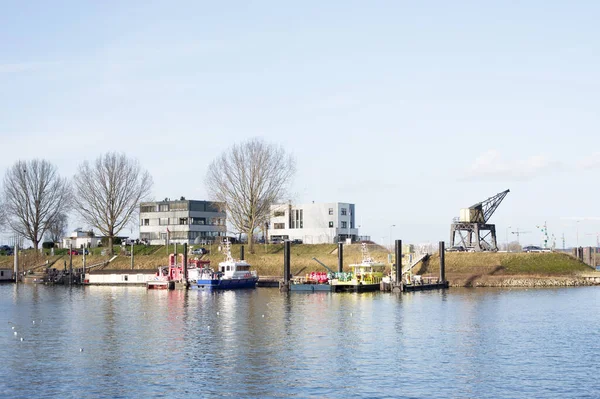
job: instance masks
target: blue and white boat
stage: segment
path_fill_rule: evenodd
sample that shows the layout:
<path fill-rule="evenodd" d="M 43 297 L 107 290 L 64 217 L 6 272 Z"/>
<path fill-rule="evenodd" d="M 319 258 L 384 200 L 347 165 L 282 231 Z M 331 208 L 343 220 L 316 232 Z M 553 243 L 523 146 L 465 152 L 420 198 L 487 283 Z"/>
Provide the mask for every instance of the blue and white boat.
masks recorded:
<path fill-rule="evenodd" d="M 250 264 L 243 260 L 235 260 L 231 255 L 231 247 L 229 241 L 226 241 L 224 250 L 226 261 L 220 262 L 216 272 L 213 268 L 207 267 L 188 269 L 188 281 L 191 289 L 208 290 L 239 289 L 246 288 L 255 288 L 258 280 L 258 276 L 256 272 L 250 270 Z"/>

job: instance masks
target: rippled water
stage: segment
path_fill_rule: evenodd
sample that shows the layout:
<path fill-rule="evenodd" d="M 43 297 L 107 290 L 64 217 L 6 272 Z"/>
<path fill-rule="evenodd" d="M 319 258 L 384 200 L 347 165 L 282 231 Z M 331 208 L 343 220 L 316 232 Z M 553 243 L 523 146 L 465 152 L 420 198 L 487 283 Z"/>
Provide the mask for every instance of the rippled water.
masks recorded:
<path fill-rule="evenodd" d="M 596 287 L 532 290 L 452 289 L 448 291 L 393 295 L 385 293 L 311 293 L 280 294 L 277 289 L 260 288 L 246 291 L 217 293 L 170 291 L 147 291 L 143 288 L 0 285 L 0 397 L 49 397 L 56 398 L 107 397 L 276 397 L 413 398 L 599 397 L 600 317 L 598 312 L 600 289 Z"/>

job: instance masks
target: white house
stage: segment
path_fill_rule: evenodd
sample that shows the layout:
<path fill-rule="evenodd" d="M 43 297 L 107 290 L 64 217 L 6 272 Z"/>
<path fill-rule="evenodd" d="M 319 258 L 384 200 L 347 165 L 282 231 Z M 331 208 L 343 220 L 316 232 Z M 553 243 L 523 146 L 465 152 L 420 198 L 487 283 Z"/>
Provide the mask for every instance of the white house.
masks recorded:
<path fill-rule="evenodd" d="M 271 210 L 270 221 L 268 227 L 268 240 L 288 239 L 293 240 L 301 240 L 305 244 L 335 243 L 349 239 L 355 242 L 358 238 L 358 230 L 355 224 L 355 204 L 345 203 L 314 203 L 293 205 L 289 204 L 272 205 Z"/>
<path fill-rule="evenodd" d="M 63 248 L 70 248 L 72 243 L 72 248 L 93 248 L 98 247 L 102 237 L 96 236 L 93 231 L 85 231 L 81 228 L 77 228 L 68 237 L 64 237 L 62 241 Z"/>

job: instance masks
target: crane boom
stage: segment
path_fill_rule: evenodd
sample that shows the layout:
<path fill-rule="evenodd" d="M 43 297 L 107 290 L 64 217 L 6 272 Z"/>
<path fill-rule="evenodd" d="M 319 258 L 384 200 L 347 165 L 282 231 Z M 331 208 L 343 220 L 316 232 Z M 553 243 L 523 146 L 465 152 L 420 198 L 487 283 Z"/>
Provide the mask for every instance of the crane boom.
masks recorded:
<path fill-rule="evenodd" d="M 508 189 L 468 208 L 475 211 L 475 220 L 480 220 L 484 223 L 487 223 L 502 201 L 511 190 Z"/>

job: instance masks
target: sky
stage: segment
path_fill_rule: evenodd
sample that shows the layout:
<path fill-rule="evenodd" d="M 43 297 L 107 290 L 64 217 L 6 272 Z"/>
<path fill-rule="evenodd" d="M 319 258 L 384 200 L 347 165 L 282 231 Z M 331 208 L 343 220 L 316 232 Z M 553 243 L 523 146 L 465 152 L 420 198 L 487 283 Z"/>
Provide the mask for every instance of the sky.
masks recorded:
<path fill-rule="evenodd" d="M 507 189 L 511 190 L 490 221 L 497 226 L 499 243 L 515 240 L 518 228 L 521 245 L 542 243 L 540 227 L 545 221 L 559 248 L 564 234 L 566 246 L 595 244 L 600 230 L 599 192 L 600 152 L 600 49 L 599 2 L 591 1 L 354 1 L 344 0 L 288 2 L 276 1 L 36 1 L 24 2 L 0 0 L 0 136 L 4 150 L 0 162 L 1 175 L 16 161 L 43 157 L 57 166 L 62 176 L 72 177 L 82 162 L 115 150 L 137 159 L 154 177 L 153 198 L 209 199 L 204 181 L 209 162 L 236 143 L 256 137 L 284 148 L 296 158 L 297 168 L 288 199 L 294 202 L 354 202 L 360 233 L 386 245 L 392 238 L 414 243 L 448 241 L 451 221 L 462 209 Z M 82 226 L 74 218 L 70 227 Z"/>

